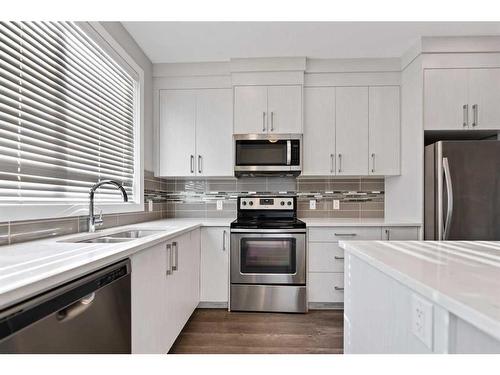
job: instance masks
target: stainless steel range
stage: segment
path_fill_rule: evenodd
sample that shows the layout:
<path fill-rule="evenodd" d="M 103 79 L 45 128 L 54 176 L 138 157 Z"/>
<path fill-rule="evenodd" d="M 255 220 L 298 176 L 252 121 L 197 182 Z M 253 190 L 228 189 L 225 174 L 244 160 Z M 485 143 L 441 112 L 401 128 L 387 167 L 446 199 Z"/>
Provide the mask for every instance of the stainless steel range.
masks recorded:
<path fill-rule="evenodd" d="M 230 277 L 231 281 L 230 310 L 235 311 L 300 312 L 307 312 L 306 281 L 306 228 L 305 223 L 297 219 L 296 214 L 297 196 L 284 195 L 280 196 L 262 195 L 238 197 L 237 218 L 231 225 Z"/>

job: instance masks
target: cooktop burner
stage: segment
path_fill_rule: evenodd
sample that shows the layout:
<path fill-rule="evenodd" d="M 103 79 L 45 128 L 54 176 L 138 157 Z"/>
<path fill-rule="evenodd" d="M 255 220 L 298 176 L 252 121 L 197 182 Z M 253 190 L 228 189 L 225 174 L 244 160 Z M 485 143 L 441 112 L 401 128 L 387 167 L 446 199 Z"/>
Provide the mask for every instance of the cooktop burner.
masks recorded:
<path fill-rule="evenodd" d="M 274 195 L 266 194 L 264 195 L 250 195 L 238 197 L 237 214 L 237 219 L 231 223 L 231 228 L 236 229 L 302 229 L 306 227 L 305 223 L 297 219 L 296 215 L 297 209 L 297 197 L 290 195 Z"/>
<path fill-rule="evenodd" d="M 253 220 L 241 219 L 237 219 L 231 223 L 230 227 L 234 229 L 299 229 L 306 228 L 306 224 L 302 221 L 298 219 L 257 219 Z"/>

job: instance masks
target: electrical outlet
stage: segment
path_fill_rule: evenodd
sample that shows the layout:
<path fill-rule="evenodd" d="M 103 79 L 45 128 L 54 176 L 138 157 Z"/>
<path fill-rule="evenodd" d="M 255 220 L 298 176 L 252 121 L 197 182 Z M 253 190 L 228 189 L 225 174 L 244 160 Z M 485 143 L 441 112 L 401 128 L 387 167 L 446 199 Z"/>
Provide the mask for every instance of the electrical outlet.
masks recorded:
<path fill-rule="evenodd" d="M 217 210 L 223 210 L 223 201 L 221 200 L 217 200 Z"/>
<path fill-rule="evenodd" d="M 333 200 L 333 209 L 335 210 L 339 210 L 340 208 L 340 201 L 338 200 Z"/>
<path fill-rule="evenodd" d="M 315 210 L 316 208 L 316 200 L 310 200 L 309 203 L 309 207 L 311 210 Z"/>
<path fill-rule="evenodd" d="M 152 212 L 153 210 L 153 202 L 152 200 L 148 200 L 148 208 L 149 212 Z"/>
<path fill-rule="evenodd" d="M 429 302 L 414 294 L 413 293 L 411 307 L 412 305 L 411 317 L 412 333 L 424 343 L 428 348 L 432 350 L 432 346 L 433 326 L 433 305 Z"/>

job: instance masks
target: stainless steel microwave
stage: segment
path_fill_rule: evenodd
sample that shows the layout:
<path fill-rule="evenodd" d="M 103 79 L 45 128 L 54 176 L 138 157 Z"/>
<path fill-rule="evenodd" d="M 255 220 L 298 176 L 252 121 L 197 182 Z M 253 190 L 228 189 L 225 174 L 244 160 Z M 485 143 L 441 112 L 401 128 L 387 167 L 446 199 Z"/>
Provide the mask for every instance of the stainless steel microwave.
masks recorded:
<path fill-rule="evenodd" d="M 298 176 L 301 172 L 302 148 L 302 135 L 298 134 L 246 134 L 244 135 L 234 135 L 235 153 L 234 173 L 236 177 L 245 176 L 275 175 L 290 176 Z"/>

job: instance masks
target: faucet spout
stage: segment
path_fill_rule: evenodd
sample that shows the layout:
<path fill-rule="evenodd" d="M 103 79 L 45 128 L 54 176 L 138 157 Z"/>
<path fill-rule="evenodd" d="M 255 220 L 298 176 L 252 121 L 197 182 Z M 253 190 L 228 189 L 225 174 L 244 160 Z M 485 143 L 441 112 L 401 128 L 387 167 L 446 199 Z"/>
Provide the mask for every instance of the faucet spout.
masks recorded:
<path fill-rule="evenodd" d="M 95 191 L 100 187 L 107 184 L 113 185 L 118 188 L 121 192 L 123 197 L 123 202 L 128 202 L 128 195 L 120 182 L 112 180 L 103 180 L 93 185 L 90 190 L 89 195 L 89 207 L 88 230 L 90 232 L 95 232 L 95 227 L 101 225 L 102 225 L 102 214 L 98 219 L 94 215 L 94 199 Z"/>

